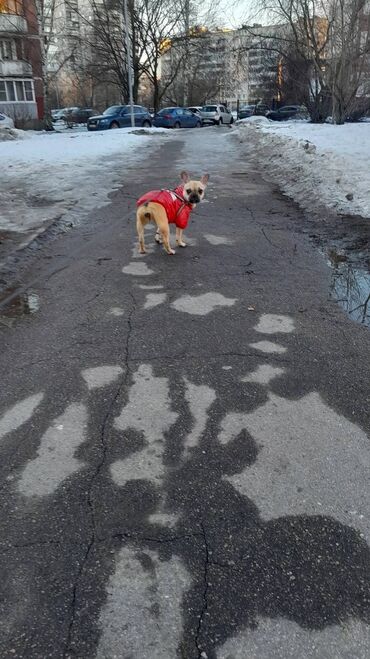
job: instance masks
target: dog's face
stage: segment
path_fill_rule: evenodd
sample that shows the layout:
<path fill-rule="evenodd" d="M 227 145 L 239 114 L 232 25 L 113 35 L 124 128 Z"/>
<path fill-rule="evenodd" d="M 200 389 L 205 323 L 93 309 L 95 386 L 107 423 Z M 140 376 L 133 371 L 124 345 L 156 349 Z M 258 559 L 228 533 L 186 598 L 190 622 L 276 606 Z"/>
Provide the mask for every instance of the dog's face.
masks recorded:
<path fill-rule="evenodd" d="M 204 193 L 209 179 L 209 174 L 204 174 L 200 180 L 190 180 L 190 175 L 185 170 L 181 174 L 181 179 L 184 184 L 183 194 L 186 201 L 194 205 L 200 203 L 204 197 Z"/>

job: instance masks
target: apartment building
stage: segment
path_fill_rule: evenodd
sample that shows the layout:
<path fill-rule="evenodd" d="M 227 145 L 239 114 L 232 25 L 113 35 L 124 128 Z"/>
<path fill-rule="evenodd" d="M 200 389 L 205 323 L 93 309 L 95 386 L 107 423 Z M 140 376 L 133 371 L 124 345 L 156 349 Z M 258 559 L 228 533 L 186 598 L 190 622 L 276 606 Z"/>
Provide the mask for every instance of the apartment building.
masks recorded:
<path fill-rule="evenodd" d="M 45 21 L 45 32 L 47 36 L 47 68 L 50 84 L 50 93 L 54 106 L 86 105 L 101 109 L 122 100 L 117 70 L 124 71 L 125 65 L 125 30 L 122 7 L 118 4 L 113 6 L 105 0 L 61 0 L 57 3 L 48 0 L 50 8 Z"/>
<path fill-rule="evenodd" d="M 44 115 L 44 107 L 41 48 L 35 0 L 0 0 L 0 110 L 12 117 L 19 125 L 36 120 L 41 120 Z"/>
<path fill-rule="evenodd" d="M 171 76 L 180 56 L 184 58 L 184 63 L 174 83 L 168 90 L 167 98 L 177 98 L 181 104 L 181 94 L 185 97 L 188 104 L 196 104 L 208 102 L 224 102 L 233 110 L 238 104 L 246 104 L 258 101 L 263 96 L 266 83 L 266 51 L 260 47 L 261 37 L 257 31 L 272 31 L 272 27 L 262 28 L 256 26 L 253 32 L 248 28 L 241 28 L 237 30 L 221 29 L 210 32 L 203 30 L 192 37 L 187 45 L 188 51 L 185 58 L 181 39 L 166 44 L 161 60 L 161 77 L 164 84 Z"/>

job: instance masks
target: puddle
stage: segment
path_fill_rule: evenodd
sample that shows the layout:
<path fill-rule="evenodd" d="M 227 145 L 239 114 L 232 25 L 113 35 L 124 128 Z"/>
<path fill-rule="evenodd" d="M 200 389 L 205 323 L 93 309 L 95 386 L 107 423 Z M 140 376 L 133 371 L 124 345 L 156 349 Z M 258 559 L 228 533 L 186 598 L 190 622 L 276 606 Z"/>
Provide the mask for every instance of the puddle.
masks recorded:
<path fill-rule="evenodd" d="M 11 326 L 16 319 L 26 315 L 30 315 L 36 313 L 40 307 L 40 299 L 37 294 L 29 291 L 21 291 L 18 287 L 4 291 L 0 298 L 0 324 Z"/>
<path fill-rule="evenodd" d="M 348 258 L 344 251 L 338 251 L 331 249 L 328 252 L 329 264 L 332 268 L 332 274 L 330 290 L 330 294 L 336 301 L 349 315 L 354 321 L 370 327 L 370 271 L 365 267 L 352 263 Z"/>

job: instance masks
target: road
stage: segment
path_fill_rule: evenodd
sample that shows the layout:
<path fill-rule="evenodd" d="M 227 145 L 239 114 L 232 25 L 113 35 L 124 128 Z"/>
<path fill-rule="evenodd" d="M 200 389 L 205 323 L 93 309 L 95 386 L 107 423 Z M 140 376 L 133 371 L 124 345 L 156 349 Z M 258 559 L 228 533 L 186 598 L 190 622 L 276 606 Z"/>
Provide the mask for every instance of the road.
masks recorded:
<path fill-rule="evenodd" d="M 112 194 L 110 206 L 98 209 L 79 227 L 46 244 L 28 264 L 21 283 L 37 312 L 20 315 L 16 296 L 11 310 L 2 310 L 0 366 L 2 377 L 0 417 L 1 482 L 1 657 L 105 659 L 306 659 L 364 659 L 369 656 L 370 569 L 369 476 L 369 330 L 352 322 L 328 296 L 330 274 L 326 262 L 304 233 L 304 216 L 253 168 L 253 154 L 242 154 L 227 129 L 179 132 L 123 175 L 124 186 Z M 147 233 L 151 252 L 143 257 L 137 254 L 134 215 L 135 198 L 149 189 L 175 186 L 180 170 L 211 174 L 206 201 L 197 209 L 187 232 L 190 245 L 169 258 Z"/>

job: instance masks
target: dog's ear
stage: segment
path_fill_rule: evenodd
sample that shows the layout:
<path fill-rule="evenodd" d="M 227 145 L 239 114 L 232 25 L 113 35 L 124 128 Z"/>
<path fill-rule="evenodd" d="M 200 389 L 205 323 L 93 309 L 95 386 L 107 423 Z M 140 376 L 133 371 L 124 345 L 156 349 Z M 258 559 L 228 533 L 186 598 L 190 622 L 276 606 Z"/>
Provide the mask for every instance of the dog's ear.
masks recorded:
<path fill-rule="evenodd" d="M 201 179 L 201 183 L 205 185 L 207 185 L 207 184 L 209 180 L 209 174 L 207 173 L 203 175 L 202 175 Z"/>
<path fill-rule="evenodd" d="M 182 181 L 186 184 L 190 179 L 190 176 L 188 172 L 186 171 L 182 171 L 180 176 Z"/>

